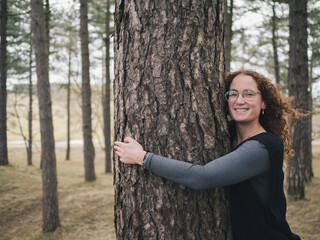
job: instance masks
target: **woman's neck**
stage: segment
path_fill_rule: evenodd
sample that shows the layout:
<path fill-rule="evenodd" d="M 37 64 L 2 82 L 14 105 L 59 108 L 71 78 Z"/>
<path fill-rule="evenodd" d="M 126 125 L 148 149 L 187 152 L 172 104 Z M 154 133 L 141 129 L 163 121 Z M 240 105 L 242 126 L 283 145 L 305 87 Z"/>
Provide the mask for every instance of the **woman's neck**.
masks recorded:
<path fill-rule="evenodd" d="M 255 124 L 250 124 L 236 123 L 236 133 L 237 133 L 236 137 L 234 141 L 234 147 L 235 147 L 244 141 L 251 137 L 261 133 L 266 132 L 266 130 L 261 126 L 259 122 Z"/>

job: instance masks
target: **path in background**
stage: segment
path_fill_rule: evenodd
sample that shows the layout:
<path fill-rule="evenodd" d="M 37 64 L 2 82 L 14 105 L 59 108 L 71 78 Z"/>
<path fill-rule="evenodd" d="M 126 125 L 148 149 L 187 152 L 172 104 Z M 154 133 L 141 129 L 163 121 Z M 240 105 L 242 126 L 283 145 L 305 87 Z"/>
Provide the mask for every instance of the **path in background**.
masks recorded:
<path fill-rule="evenodd" d="M 23 140 L 18 140 L 16 141 L 8 141 L 8 148 L 24 148 L 25 146 L 25 144 Z M 76 140 L 71 140 L 70 143 L 71 146 L 83 146 L 83 139 L 74 139 Z M 55 146 L 58 147 L 65 147 L 67 145 L 67 141 L 57 141 L 59 142 L 55 142 Z M 100 144 L 99 143 L 99 140 L 93 140 L 93 144 L 96 145 Z M 38 143 L 34 145 L 39 147 L 42 145 L 39 143 Z"/>

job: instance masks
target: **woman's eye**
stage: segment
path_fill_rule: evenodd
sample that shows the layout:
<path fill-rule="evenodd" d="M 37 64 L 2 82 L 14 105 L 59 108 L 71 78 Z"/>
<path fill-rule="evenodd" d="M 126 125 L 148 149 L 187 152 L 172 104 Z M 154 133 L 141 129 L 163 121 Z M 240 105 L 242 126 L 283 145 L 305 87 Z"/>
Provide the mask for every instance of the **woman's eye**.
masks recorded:
<path fill-rule="evenodd" d="M 255 96 L 255 92 L 251 90 L 246 90 L 242 93 L 246 96 L 251 97 Z"/>

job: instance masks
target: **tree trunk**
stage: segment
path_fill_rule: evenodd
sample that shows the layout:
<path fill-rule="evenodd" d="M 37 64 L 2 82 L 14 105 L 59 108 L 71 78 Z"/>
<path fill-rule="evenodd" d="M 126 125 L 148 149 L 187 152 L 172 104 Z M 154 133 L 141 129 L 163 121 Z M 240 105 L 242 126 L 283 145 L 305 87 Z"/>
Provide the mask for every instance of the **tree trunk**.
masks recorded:
<path fill-rule="evenodd" d="M 290 47 L 289 58 L 289 72 L 288 77 L 289 95 L 294 97 L 293 104 L 295 108 L 311 111 L 310 101 L 311 95 L 309 87 L 308 67 L 307 44 L 307 0 L 289 0 L 289 22 L 290 32 L 289 43 Z M 304 188 L 305 184 L 305 175 L 307 170 L 307 166 L 311 163 L 312 159 L 311 138 L 311 114 L 310 116 L 298 119 L 299 120 L 292 120 L 291 129 L 292 145 L 296 155 L 290 159 L 288 167 L 287 182 L 287 187 L 288 195 L 292 196 L 295 200 L 303 199 L 305 194 Z"/>
<path fill-rule="evenodd" d="M 0 165 L 8 165 L 8 159 L 7 138 L 7 112 L 6 114 L 7 96 L 6 86 L 7 78 L 7 24 L 8 12 L 7 0 L 1 0 L 1 17 L 0 15 L 1 22 L 0 33 L 1 37 L 0 56 Z"/>
<path fill-rule="evenodd" d="M 32 123 L 33 105 L 32 107 L 33 99 L 33 92 L 32 73 L 32 51 L 33 47 L 32 42 L 30 42 L 29 61 L 29 103 L 28 122 L 28 140 L 27 159 L 28 165 L 32 165 Z"/>
<path fill-rule="evenodd" d="M 45 16 L 46 30 L 47 40 L 48 54 L 50 54 L 50 14 L 51 16 L 50 7 L 49 0 L 46 0 L 45 9 Z"/>
<path fill-rule="evenodd" d="M 50 231 L 54 231 L 60 224 L 59 218 L 58 199 L 57 186 L 56 165 L 55 146 L 53 129 L 51 96 L 50 91 L 48 59 L 48 52 L 44 10 L 43 5 L 43 0 L 31 0 L 32 22 L 32 27 L 36 64 L 36 69 L 38 82 L 37 87 L 39 106 L 40 121 L 41 141 L 41 151 L 42 173 L 42 185 L 43 195 L 42 199 L 43 209 L 43 231 L 47 232 Z"/>
<path fill-rule="evenodd" d="M 46 34 L 46 39 L 47 43 L 46 45 L 47 47 L 48 57 L 49 59 L 50 49 L 50 9 L 49 0 L 46 0 L 45 5 L 45 10 L 44 14 Z M 42 159 L 40 162 L 40 169 L 42 169 Z M 48 66 L 48 70 L 49 72 L 49 68 Z M 49 64 L 48 65 L 49 67 Z"/>
<path fill-rule="evenodd" d="M 106 37 L 105 41 L 106 55 L 106 61 L 105 65 L 106 69 L 106 77 L 105 90 L 103 108 L 104 129 L 105 147 L 105 172 L 110 174 L 111 170 L 111 130 L 110 123 L 111 119 L 110 112 L 110 0 L 107 0 L 106 5 Z"/>
<path fill-rule="evenodd" d="M 226 72 L 229 72 L 230 70 L 231 57 L 232 39 L 232 34 L 233 34 L 232 30 L 233 6 L 233 0 L 230 0 L 230 6 L 228 6 L 228 2 L 227 0 L 223 1 L 225 2 L 225 67 Z"/>
<path fill-rule="evenodd" d="M 223 110 L 225 105 L 224 96 L 225 89 L 223 75 L 224 70 L 223 33 L 224 19 L 223 2 L 219 2 L 199 0 L 191 2 L 171 1 L 170 4 L 151 1 L 123 1 L 117 0 L 115 10 L 115 81 L 114 86 L 115 102 L 115 140 L 123 140 L 125 136 L 131 136 L 138 140 L 145 148 L 154 153 L 199 164 L 204 164 L 230 151 L 226 117 Z M 115 224 L 117 239 L 230 239 L 230 230 L 228 222 L 228 200 L 225 190 L 221 188 L 204 191 L 196 191 L 165 180 L 149 172 L 144 171 L 140 166 L 124 165 L 115 158 L 114 163 L 115 205 Z"/>
<path fill-rule="evenodd" d="M 66 156 L 66 160 L 69 160 L 70 158 L 70 107 L 71 83 L 71 56 L 72 54 L 71 45 L 70 43 L 70 48 L 67 50 L 69 51 L 68 56 L 68 76 L 67 93 L 67 147 Z M 71 39 L 70 40 L 71 42 Z"/>
<path fill-rule="evenodd" d="M 312 93 L 313 92 L 312 88 L 313 80 L 312 82 L 313 76 L 313 71 L 314 51 L 312 48 L 311 53 L 310 62 L 309 81 L 309 86 L 308 86 L 310 93 L 310 99 L 309 97 L 310 104 L 309 102 L 310 111 L 312 111 L 313 102 Z M 308 183 L 312 181 L 312 179 L 314 176 L 312 165 L 312 152 L 309 160 L 311 160 L 306 164 L 305 177 L 305 181 Z M 310 117 L 310 123 L 308 127 L 308 130 L 310 134 L 311 148 L 312 146 L 312 114 Z M 312 151 L 312 150 L 313 149 L 309 150 Z"/>
<path fill-rule="evenodd" d="M 95 179 L 94 161 L 95 153 L 93 144 L 92 139 L 92 132 L 91 109 L 91 91 L 90 86 L 89 65 L 90 67 L 89 58 L 89 52 L 88 45 L 89 41 L 88 30 L 88 9 L 87 0 L 80 0 L 80 29 L 81 47 L 82 69 L 82 97 L 83 127 L 84 149 L 85 173 L 85 181 L 94 181 Z"/>
<path fill-rule="evenodd" d="M 280 71 L 278 55 L 277 36 L 276 37 L 277 27 L 277 18 L 275 9 L 276 5 L 276 1 L 274 0 L 273 0 L 272 9 L 273 13 L 272 20 L 272 40 L 274 63 L 275 79 L 278 86 L 280 86 Z"/>

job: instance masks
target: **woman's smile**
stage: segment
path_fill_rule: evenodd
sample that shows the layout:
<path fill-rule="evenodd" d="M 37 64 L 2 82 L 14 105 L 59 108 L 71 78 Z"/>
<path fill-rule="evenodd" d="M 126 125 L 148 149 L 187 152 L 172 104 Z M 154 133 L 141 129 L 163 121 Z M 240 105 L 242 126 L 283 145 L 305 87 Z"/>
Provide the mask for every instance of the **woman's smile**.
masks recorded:
<path fill-rule="evenodd" d="M 235 108 L 233 109 L 237 112 L 245 112 L 249 110 L 248 108 Z"/>

